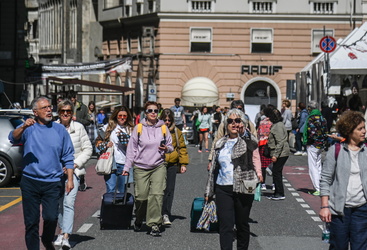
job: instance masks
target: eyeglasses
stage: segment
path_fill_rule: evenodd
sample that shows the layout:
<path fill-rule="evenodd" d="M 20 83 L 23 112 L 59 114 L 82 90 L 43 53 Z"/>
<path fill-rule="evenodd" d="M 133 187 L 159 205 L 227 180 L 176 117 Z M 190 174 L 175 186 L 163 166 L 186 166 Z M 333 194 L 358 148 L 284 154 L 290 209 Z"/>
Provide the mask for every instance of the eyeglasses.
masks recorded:
<path fill-rule="evenodd" d="M 127 118 L 127 115 L 119 115 L 116 117 L 121 118 Z"/>
<path fill-rule="evenodd" d="M 232 124 L 233 122 L 237 123 L 241 123 L 242 122 L 241 118 L 237 118 L 233 119 L 232 118 L 228 118 L 227 121 L 228 124 Z"/>
<path fill-rule="evenodd" d="M 37 109 L 40 110 L 46 111 L 48 108 L 52 110 L 53 108 L 53 106 L 51 105 L 47 105 L 49 106 L 45 106 Z"/>
<path fill-rule="evenodd" d="M 72 112 L 72 110 L 70 109 L 65 110 L 67 109 L 63 110 L 58 111 L 60 112 L 58 113 L 63 114 L 66 112 L 67 114 L 71 114 Z"/>
<path fill-rule="evenodd" d="M 160 110 L 156 109 L 147 109 L 146 112 L 149 113 L 154 113 L 158 114 L 158 111 Z"/>
<path fill-rule="evenodd" d="M 167 122 L 171 122 L 171 120 L 169 119 L 165 119 L 162 121 Z"/>

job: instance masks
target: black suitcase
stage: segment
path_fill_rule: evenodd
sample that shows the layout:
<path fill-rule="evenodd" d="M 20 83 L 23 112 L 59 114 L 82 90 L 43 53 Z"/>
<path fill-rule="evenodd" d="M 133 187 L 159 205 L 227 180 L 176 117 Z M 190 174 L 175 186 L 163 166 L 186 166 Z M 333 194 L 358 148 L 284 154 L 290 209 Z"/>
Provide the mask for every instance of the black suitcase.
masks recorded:
<path fill-rule="evenodd" d="M 100 213 L 100 230 L 107 229 L 129 229 L 131 226 L 132 216 L 134 204 L 134 197 L 131 193 L 127 193 L 127 180 L 125 186 L 125 194 L 117 193 L 117 187 L 114 193 L 106 193 L 103 195 L 101 208 Z M 116 187 L 119 185 L 116 183 Z"/>

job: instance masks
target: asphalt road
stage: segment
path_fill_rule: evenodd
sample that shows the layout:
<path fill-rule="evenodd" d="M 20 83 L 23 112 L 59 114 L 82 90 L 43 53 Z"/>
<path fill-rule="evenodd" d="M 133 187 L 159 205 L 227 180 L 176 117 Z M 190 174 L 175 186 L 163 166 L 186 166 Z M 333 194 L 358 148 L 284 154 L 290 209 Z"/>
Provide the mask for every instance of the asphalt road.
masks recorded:
<path fill-rule="evenodd" d="M 101 196 L 105 191 L 103 177 L 96 175 L 94 170 L 95 158 L 89 161 L 87 168 L 87 183 L 89 187 L 85 192 L 78 192 L 75 218 L 74 233 L 70 239 L 73 249 L 89 250 L 102 249 L 219 249 L 219 235 L 215 233 L 196 233 L 190 232 L 190 215 L 191 203 L 195 197 L 202 197 L 207 177 L 207 159 L 208 153 L 198 153 L 196 147 L 189 145 L 190 162 L 187 173 L 177 175 L 176 190 L 173 208 L 173 224 L 162 233 L 162 237 L 153 237 L 147 234 L 147 231 L 137 232 L 130 230 L 100 230 L 98 217 L 101 201 Z M 306 193 L 312 186 L 308 176 L 307 157 L 301 156 L 291 156 L 288 161 L 284 170 L 286 199 L 282 201 L 274 201 L 266 199 L 266 196 L 271 194 L 270 188 L 264 193 L 261 202 L 254 202 L 251 212 L 251 230 L 250 249 L 261 249 L 265 250 L 276 249 L 288 250 L 295 249 L 305 250 L 328 249 L 328 244 L 321 242 L 321 222 L 318 218 L 319 197 L 314 197 Z M 10 189 L 0 189 L 0 245 L 0 249 L 25 249 L 24 236 L 24 229 L 21 202 L 8 205 L 21 197 L 16 185 Z M 266 182 L 271 187 L 272 180 L 269 176 Z"/>

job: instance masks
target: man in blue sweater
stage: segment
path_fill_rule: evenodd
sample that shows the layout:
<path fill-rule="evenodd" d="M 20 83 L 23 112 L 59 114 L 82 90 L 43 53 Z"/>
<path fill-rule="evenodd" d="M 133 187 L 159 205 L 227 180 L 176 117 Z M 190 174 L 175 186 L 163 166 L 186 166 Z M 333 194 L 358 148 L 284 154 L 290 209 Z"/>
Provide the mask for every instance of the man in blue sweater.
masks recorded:
<path fill-rule="evenodd" d="M 31 105 L 36 119 L 29 118 L 25 122 L 10 133 L 8 137 L 11 143 L 16 144 L 21 142 L 24 146 L 23 160 L 24 168 L 20 186 L 22 194 L 24 222 L 26 227 L 26 232 L 25 237 L 27 249 L 40 249 L 39 232 L 40 205 L 42 205 L 43 227 L 42 242 L 46 249 L 55 249 L 52 243 L 54 237 L 57 224 L 58 212 L 58 202 L 64 191 L 68 193 L 74 188 L 73 180 L 74 158 L 74 150 L 71 139 L 64 126 L 52 121 L 52 106 L 46 97 L 39 97 L 32 101 Z M 67 184 L 62 180 L 65 172 L 67 175 Z"/>

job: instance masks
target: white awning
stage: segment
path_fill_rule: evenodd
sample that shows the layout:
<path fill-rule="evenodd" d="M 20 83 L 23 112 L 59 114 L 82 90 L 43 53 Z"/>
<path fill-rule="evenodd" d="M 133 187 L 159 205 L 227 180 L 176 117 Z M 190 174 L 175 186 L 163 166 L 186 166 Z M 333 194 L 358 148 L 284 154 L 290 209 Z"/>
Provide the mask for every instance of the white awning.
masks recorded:
<path fill-rule="evenodd" d="M 361 27 L 356 29 L 349 34 L 341 43 L 338 43 L 338 47 L 336 51 L 330 56 L 330 68 L 332 74 L 347 74 L 345 75 L 354 74 L 367 74 L 367 21 Z"/>
<path fill-rule="evenodd" d="M 219 97 L 218 93 L 218 89 L 214 82 L 207 78 L 203 77 L 197 77 L 188 81 L 183 88 L 182 93 L 182 106 L 207 106 L 218 105 Z"/>

